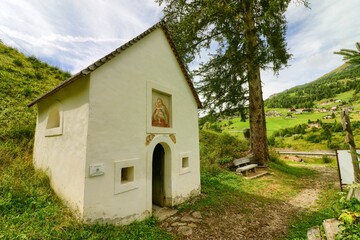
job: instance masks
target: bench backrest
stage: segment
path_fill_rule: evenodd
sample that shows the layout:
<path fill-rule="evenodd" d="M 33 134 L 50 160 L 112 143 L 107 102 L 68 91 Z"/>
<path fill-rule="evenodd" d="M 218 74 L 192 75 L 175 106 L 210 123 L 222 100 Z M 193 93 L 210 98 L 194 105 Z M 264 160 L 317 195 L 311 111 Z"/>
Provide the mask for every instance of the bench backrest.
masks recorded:
<path fill-rule="evenodd" d="M 238 166 L 244 164 L 250 163 L 250 159 L 248 158 L 241 158 L 239 159 L 234 159 L 233 162 L 235 166 Z"/>

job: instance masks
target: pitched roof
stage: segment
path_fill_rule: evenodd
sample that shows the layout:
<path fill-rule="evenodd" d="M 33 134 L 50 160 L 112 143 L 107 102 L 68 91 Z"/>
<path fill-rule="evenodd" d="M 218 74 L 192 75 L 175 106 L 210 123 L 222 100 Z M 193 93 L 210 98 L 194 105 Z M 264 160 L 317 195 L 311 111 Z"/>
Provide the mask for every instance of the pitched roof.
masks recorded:
<path fill-rule="evenodd" d="M 179 55 L 176 49 L 169 32 L 164 21 L 160 21 L 139 35 L 118 48 L 113 51 L 82 70 L 43 95 L 39 97 L 27 105 L 29 108 L 41 100 L 55 93 L 66 86 L 79 79 L 89 74 L 110 60 L 115 57 L 134 44 L 155 30 L 161 28 L 163 31 L 176 58 L 182 72 L 186 80 L 187 84 L 188 84 L 197 103 L 198 108 L 202 108 L 202 104 L 192 82 L 188 74 L 184 64 Z"/>

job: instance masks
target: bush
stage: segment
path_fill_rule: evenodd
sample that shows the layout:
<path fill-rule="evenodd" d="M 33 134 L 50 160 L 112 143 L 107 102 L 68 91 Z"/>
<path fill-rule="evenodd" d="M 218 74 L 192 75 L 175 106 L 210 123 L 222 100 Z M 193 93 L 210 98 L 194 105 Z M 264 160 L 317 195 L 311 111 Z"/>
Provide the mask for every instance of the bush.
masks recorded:
<path fill-rule="evenodd" d="M 275 138 L 276 137 L 272 136 L 268 138 L 267 141 L 269 146 L 275 146 L 276 140 L 275 142 Z"/>
<path fill-rule="evenodd" d="M 293 139 L 296 140 L 303 139 L 303 135 L 301 134 L 297 134 L 293 136 Z"/>
<path fill-rule="evenodd" d="M 313 133 L 311 133 L 306 137 L 306 141 L 313 143 L 317 143 L 321 142 L 322 138 L 321 140 L 321 136 Z"/>
<path fill-rule="evenodd" d="M 204 124 L 202 128 L 204 130 L 210 130 L 221 133 L 222 131 L 221 126 L 217 123 L 216 122 L 214 123 L 207 122 L 205 123 Z"/>
<path fill-rule="evenodd" d="M 201 159 L 202 163 L 207 164 L 212 164 L 216 162 L 220 162 L 229 161 L 229 159 L 237 158 L 243 155 L 243 151 L 244 152 L 248 150 L 248 142 L 244 140 L 240 140 L 235 137 L 230 135 L 226 133 L 221 133 L 221 134 L 209 131 L 202 130 L 199 132 L 200 138 L 200 151 Z"/>
<path fill-rule="evenodd" d="M 350 200 L 346 200 L 345 196 L 341 198 L 340 203 L 343 210 L 339 217 L 339 220 L 343 221 L 342 227 L 339 233 L 337 234 L 336 239 L 360 239 L 360 201 L 355 198 L 351 198 Z M 350 187 L 355 187 L 356 189 L 356 186 L 352 186 Z"/>
<path fill-rule="evenodd" d="M 325 163 L 330 163 L 334 160 L 333 159 L 326 155 L 323 155 L 322 158 L 322 162 Z"/>
<path fill-rule="evenodd" d="M 328 148 L 333 150 L 340 149 L 340 145 L 338 143 L 332 142 L 328 142 L 327 146 Z"/>
<path fill-rule="evenodd" d="M 23 65 L 23 63 L 18 59 L 14 59 L 13 62 L 16 66 L 22 67 Z"/>
<path fill-rule="evenodd" d="M 218 164 L 223 165 L 224 165 L 231 162 L 233 159 L 234 158 L 228 157 L 223 157 L 225 158 L 218 159 L 217 162 Z"/>

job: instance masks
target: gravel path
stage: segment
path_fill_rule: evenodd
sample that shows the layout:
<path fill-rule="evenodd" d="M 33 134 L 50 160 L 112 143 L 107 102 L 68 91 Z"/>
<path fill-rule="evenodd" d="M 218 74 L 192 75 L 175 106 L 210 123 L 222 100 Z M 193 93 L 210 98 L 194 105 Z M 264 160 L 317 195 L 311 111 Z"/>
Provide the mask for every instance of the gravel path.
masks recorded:
<path fill-rule="evenodd" d="M 177 235 L 179 239 L 214 239 L 218 240 L 223 239 L 252 239 L 256 240 L 260 239 L 273 240 L 285 235 L 288 230 L 289 223 L 292 217 L 301 212 L 316 208 L 316 201 L 323 188 L 329 184 L 335 187 L 338 185 L 338 177 L 336 169 L 327 167 L 320 165 L 309 166 L 318 172 L 315 179 L 314 177 L 306 179 L 306 187 L 294 197 L 286 201 L 274 201 L 266 206 L 260 206 L 264 203 L 254 201 L 249 212 L 239 212 L 239 207 L 228 207 L 225 211 L 220 214 L 213 212 L 200 213 L 200 217 L 202 218 L 194 218 L 195 220 L 191 221 L 192 212 L 179 213 L 161 223 L 161 227 Z M 190 216 L 189 221 L 181 221 L 185 216 Z M 194 213 L 199 216 L 198 211 Z M 266 176 L 270 178 L 273 176 Z M 265 203 L 269 201 L 265 200 Z"/>

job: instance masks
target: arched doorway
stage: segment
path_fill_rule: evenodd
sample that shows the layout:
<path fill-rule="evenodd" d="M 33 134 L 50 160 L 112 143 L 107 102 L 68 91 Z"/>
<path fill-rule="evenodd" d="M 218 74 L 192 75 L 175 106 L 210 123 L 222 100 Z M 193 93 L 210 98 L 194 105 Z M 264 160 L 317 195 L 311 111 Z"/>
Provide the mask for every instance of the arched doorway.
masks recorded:
<path fill-rule="evenodd" d="M 159 206 L 164 206 L 165 200 L 165 189 L 164 185 L 165 167 L 165 149 L 160 143 L 155 146 L 153 153 L 152 160 L 152 203 Z"/>

